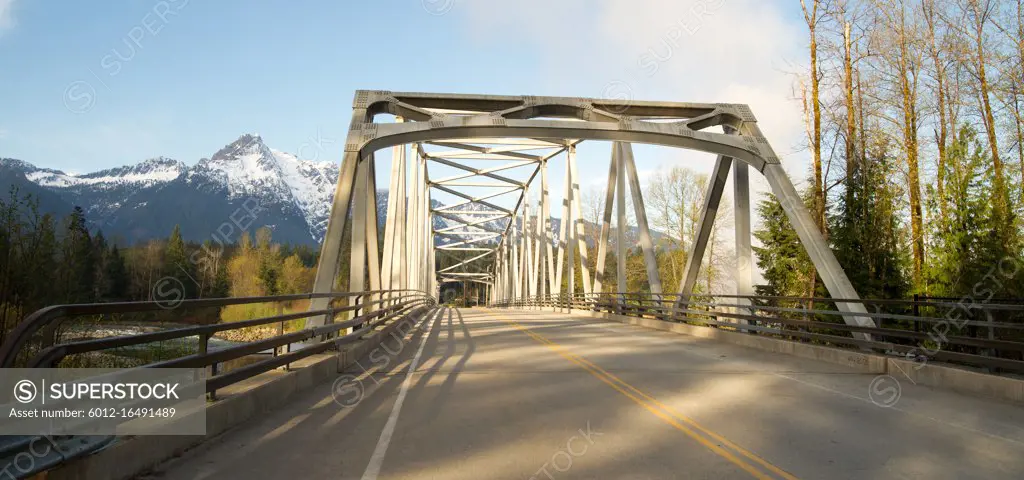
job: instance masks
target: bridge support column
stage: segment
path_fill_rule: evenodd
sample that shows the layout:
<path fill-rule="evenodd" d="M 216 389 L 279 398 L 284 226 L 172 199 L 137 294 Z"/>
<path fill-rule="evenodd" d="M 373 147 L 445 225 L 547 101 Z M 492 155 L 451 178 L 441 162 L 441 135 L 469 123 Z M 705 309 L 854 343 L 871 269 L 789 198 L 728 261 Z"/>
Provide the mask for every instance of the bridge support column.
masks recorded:
<path fill-rule="evenodd" d="M 439 285 L 437 281 L 436 254 L 436 248 L 434 248 L 436 241 L 432 226 L 432 218 L 428 215 L 427 220 L 428 224 L 426 228 L 428 229 L 428 243 L 430 247 L 427 252 L 428 260 L 428 284 L 427 294 L 432 296 L 437 295 L 439 296 Z M 429 195 L 428 193 L 427 203 L 429 206 Z"/>
<path fill-rule="evenodd" d="M 408 215 L 406 225 L 407 242 L 409 246 L 405 263 L 408 265 L 408 283 L 406 288 L 413 289 L 419 288 L 419 269 L 418 258 L 419 250 L 417 222 L 420 207 L 419 194 L 421 172 L 419 158 L 420 152 L 417 144 L 411 150 L 409 186 L 407 196 Z"/>
<path fill-rule="evenodd" d="M 529 213 L 528 206 L 524 201 L 522 216 L 520 216 L 519 226 L 520 260 L 520 297 L 527 297 L 529 294 L 530 264 L 529 260 L 531 253 L 530 249 L 529 218 Z M 524 196 L 526 191 L 524 188 Z"/>
<path fill-rule="evenodd" d="M 576 156 L 576 149 L 575 145 L 569 145 L 567 149 L 569 168 L 569 172 L 571 175 L 571 197 L 573 221 L 575 228 L 576 245 L 578 250 L 581 266 L 582 289 L 584 294 L 588 295 L 592 292 L 589 265 L 589 256 L 588 247 L 586 242 L 585 223 L 582 213 L 582 199 L 580 191 L 580 181 L 577 167 Z"/>
<path fill-rule="evenodd" d="M 366 169 L 366 205 L 365 214 L 366 246 L 368 265 L 369 290 L 380 290 L 382 288 L 379 250 L 378 219 L 376 176 L 376 164 L 372 155 Z M 371 304 L 363 313 L 381 308 L 381 304 Z M 370 295 L 366 300 L 371 302 L 383 298 L 378 295 Z"/>
<path fill-rule="evenodd" d="M 743 162 L 734 162 L 733 167 L 734 199 L 734 220 L 736 259 L 736 287 L 738 295 L 753 295 L 752 278 L 752 251 L 751 240 L 749 172 L 748 165 Z M 736 303 L 751 305 L 751 300 L 742 298 Z M 753 315 L 754 309 L 738 309 L 738 311 Z M 741 325 L 748 325 L 748 320 L 737 319 L 737 323 Z M 740 327 L 740 331 L 746 332 L 748 330 Z"/>
<path fill-rule="evenodd" d="M 521 299 L 523 282 L 522 271 L 523 265 L 521 251 L 521 241 L 519 234 L 518 216 L 514 216 L 512 220 L 511 237 L 512 264 L 513 278 L 513 296 L 517 301 Z"/>
<path fill-rule="evenodd" d="M 595 277 L 593 289 L 596 294 L 604 294 L 604 288 L 603 284 L 607 257 L 610 232 L 611 228 L 617 177 L 617 159 L 618 155 L 613 152 L 612 158 L 610 162 L 609 170 L 605 194 L 605 198 L 603 218 L 601 230 L 598 242 L 598 249 L 595 270 Z M 602 300 L 611 297 L 600 296 Z"/>
<path fill-rule="evenodd" d="M 613 146 L 612 162 L 616 165 L 616 207 L 617 221 L 616 244 L 617 278 L 617 289 L 620 295 L 617 313 L 622 314 L 622 309 L 626 299 L 625 294 L 627 290 L 626 275 L 626 241 L 625 232 L 627 228 L 625 204 L 625 168 L 621 152 L 616 142 Z"/>
<path fill-rule="evenodd" d="M 546 295 L 552 295 L 556 293 L 558 289 L 554 281 L 555 272 L 554 265 L 552 226 L 550 214 L 549 184 L 548 175 L 548 160 L 543 160 L 540 166 L 541 172 L 542 192 L 541 190 L 542 239 L 543 244 L 542 251 L 543 256 L 541 263 L 543 272 L 541 280 L 542 286 L 542 293 Z"/>
<path fill-rule="evenodd" d="M 524 216 L 524 243 L 526 271 L 524 278 L 526 285 L 524 292 L 527 297 L 536 295 L 536 282 L 535 259 L 536 243 L 533 213 L 530 207 L 529 190 L 528 186 L 523 189 L 522 200 Z"/>
<path fill-rule="evenodd" d="M 332 292 L 340 266 L 339 262 L 341 255 L 342 235 L 347 221 L 357 167 L 360 162 L 359 151 L 346 151 L 343 158 L 326 231 L 318 262 L 314 283 L 313 294 L 326 294 Z M 328 298 L 316 298 L 311 300 L 309 310 L 313 311 L 326 310 L 332 301 Z M 326 315 L 309 317 L 306 322 L 306 327 L 323 326 L 328 320 Z M 353 120 L 364 121 L 366 114 L 365 109 L 353 109 Z"/>
<path fill-rule="evenodd" d="M 575 229 L 572 223 L 575 220 L 571 218 L 572 204 L 571 191 L 569 200 L 570 208 L 570 217 L 566 217 L 563 221 L 569 224 L 568 239 L 566 250 L 566 271 L 567 275 L 566 284 L 566 294 L 565 307 L 566 313 L 571 313 L 575 294 L 576 281 L 575 277 L 576 245 L 576 234 Z"/>
<path fill-rule="evenodd" d="M 658 270 L 655 251 L 648 224 L 641 188 L 636 169 L 631 144 L 624 142 L 616 142 L 617 148 L 621 149 L 620 161 L 624 162 L 630 185 L 633 206 L 639 232 L 640 242 L 645 262 L 650 289 L 652 294 L 659 299 L 662 292 L 662 287 Z"/>
<path fill-rule="evenodd" d="M 563 217 L 562 223 L 567 226 L 566 259 L 567 280 L 566 283 L 566 313 L 571 313 L 573 300 L 575 293 L 575 256 L 577 245 L 576 239 L 577 235 L 577 231 L 575 227 L 575 219 L 573 215 L 575 201 L 574 196 L 575 189 L 573 188 L 574 180 L 572 175 L 573 157 L 571 153 L 567 157 L 565 175 L 565 190 L 567 194 L 564 200 L 566 216 Z"/>
<path fill-rule="evenodd" d="M 367 263 L 369 263 L 370 290 L 379 289 L 379 257 L 377 257 L 376 194 L 374 174 L 374 158 L 371 153 L 358 167 L 356 175 L 353 208 L 353 223 L 350 259 L 349 291 L 356 292 L 366 291 Z M 366 309 L 360 309 L 352 311 L 352 317 L 367 313 Z M 373 296 L 368 296 L 361 299 L 365 302 L 373 302 Z"/>
<path fill-rule="evenodd" d="M 405 273 L 406 263 L 406 251 L 405 230 L 406 226 L 405 213 L 406 207 L 405 203 L 406 181 L 405 177 L 406 165 L 405 144 L 393 147 L 391 175 L 388 196 L 388 210 L 385 230 L 382 273 L 383 289 L 406 289 Z M 401 121 L 400 116 L 396 121 Z"/>
<path fill-rule="evenodd" d="M 676 303 L 677 308 L 687 308 L 691 296 L 699 274 L 702 261 L 713 227 L 733 158 L 719 155 L 716 160 L 705 195 L 696 234 L 691 247 L 683 273 L 679 288 L 680 296 Z"/>
<path fill-rule="evenodd" d="M 422 290 L 432 294 L 435 279 L 434 274 L 433 255 L 434 247 L 431 222 L 430 203 L 430 193 L 428 173 L 425 156 L 422 160 L 423 173 L 421 186 L 422 190 L 421 203 L 422 201 L 422 215 L 420 221 L 420 226 L 422 234 L 421 239 L 421 262 L 423 266 L 422 275 Z"/>
<path fill-rule="evenodd" d="M 559 293 L 558 307 L 556 311 L 562 310 L 567 303 L 567 298 L 573 293 L 574 283 L 574 267 L 573 255 L 574 246 L 574 229 L 572 225 L 572 184 L 571 165 L 567 158 L 564 176 L 562 203 L 562 214 L 560 223 L 556 273 L 554 281 L 553 291 Z M 563 292 L 562 285 L 563 273 L 568 273 L 566 280 L 567 289 Z"/>

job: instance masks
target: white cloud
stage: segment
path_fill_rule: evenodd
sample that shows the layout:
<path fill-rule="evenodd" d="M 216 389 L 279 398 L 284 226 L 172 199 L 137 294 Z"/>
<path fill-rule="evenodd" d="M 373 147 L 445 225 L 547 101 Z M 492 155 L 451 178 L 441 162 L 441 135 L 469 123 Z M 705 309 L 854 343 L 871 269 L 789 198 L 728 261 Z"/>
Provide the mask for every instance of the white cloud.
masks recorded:
<path fill-rule="evenodd" d="M 13 6 L 14 0 L 0 0 L 0 34 L 16 25 L 13 18 Z"/>
<path fill-rule="evenodd" d="M 802 177 L 807 155 L 794 153 L 803 142 L 803 129 L 799 103 L 792 98 L 791 61 L 803 58 L 804 33 L 797 16 L 786 17 L 775 2 L 751 0 L 569 0 L 524 0 L 517 2 L 464 2 L 467 28 L 477 44 L 516 42 L 531 47 L 542 74 L 526 69 L 519 89 L 526 93 L 597 97 L 627 93 L 637 99 L 750 104 L 761 128 L 794 177 Z"/>

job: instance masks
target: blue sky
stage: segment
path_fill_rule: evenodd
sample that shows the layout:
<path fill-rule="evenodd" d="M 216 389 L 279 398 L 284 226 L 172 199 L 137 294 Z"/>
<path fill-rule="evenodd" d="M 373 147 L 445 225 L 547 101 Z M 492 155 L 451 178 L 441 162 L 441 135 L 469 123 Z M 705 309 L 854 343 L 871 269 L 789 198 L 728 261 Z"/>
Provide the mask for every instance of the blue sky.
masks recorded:
<path fill-rule="evenodd" d="M 802 127 L 791 74 L 802 67 L 804 36 L 798 4 L 734 0 L 584 0 L 497 2 L 481 0 L 401 0 L 374 2 L 305 1 L 263 2 L 179 0 L 86 2 L 29 0 L 0 0 L 0 155 L 71 172 L 85 172 L 122 165 L 161 155 L 193 164 L 246 132 L 259 132 L 271 147 L 335 162 L 340 158 L 354 89 L 583 96 L 628 96 L 639 99 L 750 103 L 770 139 L 794 177 L 803 177 Z M 637 148 L 637 162 L 642 175 L 677 163 L 709 171 L 711 156 L 658 148 Z M 602 166 L 581 169 L 598 183 L 606 171 L 607 154 L 594 147 Z M 324 145 L 322 154 L 309 149 L 310 144 Z"/>

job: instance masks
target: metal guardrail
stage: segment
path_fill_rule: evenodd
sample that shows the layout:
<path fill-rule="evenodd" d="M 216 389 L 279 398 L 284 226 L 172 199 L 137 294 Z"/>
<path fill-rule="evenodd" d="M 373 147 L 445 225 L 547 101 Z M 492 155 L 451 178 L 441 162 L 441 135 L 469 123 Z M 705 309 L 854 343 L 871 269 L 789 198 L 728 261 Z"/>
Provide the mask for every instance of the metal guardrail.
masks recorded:
<path fill-rule="evenodd" d="M 934 360 L 986 369 L 991 372 L 1009 372 L 1024 373 L 1024 302 L 1017 300 L 1001 300 L 997 303 L 948 298 L 904 300 L 807 298 L 735 295 L 695 295 L 631 293 L 579 293 L 530 296 L 499 302 L 491 306 L 502 308 L 530 308 L 577 309 L 697 324 L 741 332 L 846 348 L 866 349 L 889 355 L 897 355 L 917 362 Z M 843 316 L 867 317 L 873 320 L 875 327 L 849 325 L 843 322 Z M 835 309 L 841 303 L 860 304 L 866 307 L 867 313 L 846 312 Z M 868 334 L 870 339 L 856 338 L 853 333 Z"/>
<path fill-rule="evenodd" d="M 362 292 L 184 300 L 174 306 L 175 313 L 196 309 L 329 298 L 328 308 L 268 316 L 249 320 L 193 326 L 177 326 L 152 332 L 63 341 L 59 334 L 61 325 L 77 318 L 163 311 L 169 307 L 159 301 L 63 305 L 47 307 L 33 313 L 14 329 L 0 348 L 0 368 L 55 368 L 68 356 L 150 345 L 162 342 L 197 338 L 196 351 L 146 363 L 138 368 L 208 368 L 207 393 L 214 400 L 217 390 L 293 362 L 355 342 L 387 323 L 437 305 L 435 299 L 424 292 L 412 290 L 380 290 Z M 67 436 L 61 437 L 23 436 L 0 437 L 0 471 L 13 478 L 26 478 L 72 459 L 106 447 L 114 441 L 114 436 Z M 276 324 L 276 334 L 266 338 L 234 344 L 223 348 L 210 349 L 210 341 L 217 333 Z M 222 373 L 217 366 L 226 362 L 268 352 L 267 357 Z M 323 316 L 323 325 L 305 327 L 285 333 L 285 322 Z M 337 321 L 337 315 L 351 312 L 352 318 Z M 334 305 L 344 300 L 346 305 Z"/>
<path fill-rule="evenodd" d="M 404 315 L 417 308 L 435 305 L 434 299 L 424 292 L 408 290 L 380 290 L 360 292 L 184 300 L 174 307 L 176 312 L 203 308 L 328 298 L 332 300 L 327 309 L 282 314 L 242 321 L 172 328 L 153 332 L 65 342 L 58 340 L 58 329 L 60 324 L 76 317 L 149 312 L 165 310 L 166 306 L 156 301 L 94 304 L 60 305 L 44 308 L 28 316 L 12 333 L 0 349 L 0 367 L 53 368 L 68 356 L 138 346 L 176 339 L 198 338 L 197 352 L 142 365 L 148 368 L 211 368 L 207 389 L 211 394 L 219 389 L 258 374 L 357 340 L 388 321 Z M 277 336 L 210 351 L 210 340 L 216 333 L 277 324 Z M 217 364 L 272 350 L 273 356 L 228 373 L 218 374 Z M 284 333 L 284 322 L 325 316 L 324 325 Z M 336 322 L 337 314 L 352 312 L 353 318 Z M 334 306 L 336 300 L 349 300 L 346 306 Z M 293 350 L 294 345 L 303 345 L 301 349 Z M 342 333 L 351 327 L 351 333 Z"/>

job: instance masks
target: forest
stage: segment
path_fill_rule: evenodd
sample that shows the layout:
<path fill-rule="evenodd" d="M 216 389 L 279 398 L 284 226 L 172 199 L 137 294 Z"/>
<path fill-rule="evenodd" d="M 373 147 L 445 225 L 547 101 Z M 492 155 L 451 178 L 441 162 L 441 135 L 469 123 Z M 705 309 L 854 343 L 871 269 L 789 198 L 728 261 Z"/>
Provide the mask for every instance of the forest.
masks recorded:
<path fill-rule="evenodd" d="M 934 297 L 1020 298 L 1024 292 L 1020 268 L 1022 257 L 1021 215 L 1024 211 L 1024 127 L 1021 104 L 1024 93 L 1024 5 L 1023 1 L 963 0 L 800 1 L 808 35 L 807 70 L 798 75 L 797 95 L 803 106 L 811 164 L 805 196 L 819 226 L 862 297 L 895 298 L 916 294 Z M 762 244 L 756 253 L 767 282 L 761 293 L 804 296 L 823 293 L 812 266 L 794 243 L 778 202 L 768 197 L 757 208 L 765 225 L 755 234 Z"/>
<path fill-rule="evenodd" d="M 62 218 L 39 212 L 37 202 L 29 195 L 21 195 L 13 188 L 6 198 L 0 199 L 0 322 L 0 340 L 26 316 L 43 307 L 58 304 L 160 300 L 157 286 L 170 280 L 181 292 L 175 291 L 176 299 L 257 296 L 307 292 L 311 291 L 317 254 L 308 246 L 273 243 L 271 229 L 263 227 L 251 234 L 243 232 L 233 244 L 222 244 L 209 240 L 201 244 L 184 241 L 177 226 L 170 226 L 167 239 L 156 239 L 130 246 L 106 239 L 101 231 L 91 232 L 83 208 L 77 207 Z M 261 315 L 265 305 L 231 307 L 191 322 L 208 323 L 255 318 Z"/>

